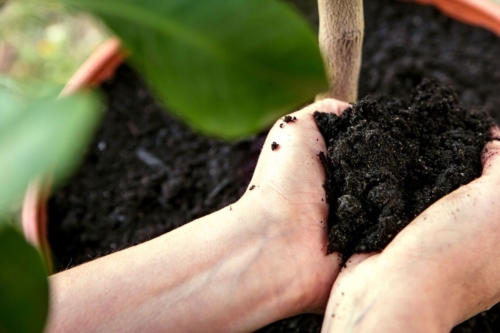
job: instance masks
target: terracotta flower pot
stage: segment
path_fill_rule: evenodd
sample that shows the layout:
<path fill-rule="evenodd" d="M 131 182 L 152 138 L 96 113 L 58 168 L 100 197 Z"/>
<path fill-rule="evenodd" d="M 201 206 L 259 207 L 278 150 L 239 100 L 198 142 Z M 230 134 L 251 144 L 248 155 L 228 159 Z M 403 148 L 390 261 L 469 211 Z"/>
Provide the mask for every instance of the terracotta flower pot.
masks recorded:
<path fill-rule="evenodd" d="M 22 221 L 23 228 L 26 238 L 40 249 L 44 257 L 50 262 L 50 248 L 47 238 L 47 202 L 50 192 L 50 182 L 35 180 L 29 187 L 23 204 Z M 124 60 L 124 55 L 120 48 L 119 40 L 113 39 L 102 45 L 85 63 L 70 80 L 62 92 L 62 95 L 70 94 L 80 89 L 98 85 L 112 75 L 114 71 Z M 500 36 L 500 5 L 490 0 L 406 0 L 428 5 L 433 5 L 452 18 L 468 24 L 483 27 Z"/>
<path fill-rule="evenodd" d="M 68 82 L 61 93 L 61 95 L 67 95 L 84 88 L 97 86 L 104 81 L 112 76 L 117 67 L 124 61 L 124 54 L 121 50 L 120 45 L 120 41 L 117 39 L 110 39 L 101 45 L 87 60 L 78 70 Z"/>
<path fill-rule="evenodd" d="M 492 0 L 412 0 L 414 1 L 423 4 L 433 5 L 449 16 L 457 20 L 468 24 L 482 27 L 500 36 L 500 4 L 496 3 Z"/>
<path fill-rule="evenodd" d="M 50 193 L 52 182 L 47 179 L 34 179 L 30 185 L 25 196 L 22 209 L 22 227 L 26 239 L 38 248 L 45 260 L 48 270 L 52 271 L 51 262 L 51 252 L 47 237 L 47 203 Z M 68 82 L 59 96 L 69 95 L 79 90 L 98 85 L 113 75 L 116 69 L 124 61 L 124 53 L 121 51 L 119 39 L 111 39 L 100 46 L 79 69 Z"/>

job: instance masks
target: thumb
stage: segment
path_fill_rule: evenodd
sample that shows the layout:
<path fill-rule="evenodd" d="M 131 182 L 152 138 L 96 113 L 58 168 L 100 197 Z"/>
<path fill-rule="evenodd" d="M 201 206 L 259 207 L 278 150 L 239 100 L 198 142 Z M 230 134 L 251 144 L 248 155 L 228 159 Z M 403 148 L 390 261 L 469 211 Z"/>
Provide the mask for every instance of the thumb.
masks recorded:
<path fill-rule="evenodd" d="M 482 163 L 483 169 L 482 176 L 495 176 L 500 177 L 500 128 L 496 126 L 491 129 L 492 141 L 488 142 L 485 146 L 483 150 L 482 157 Z"/>

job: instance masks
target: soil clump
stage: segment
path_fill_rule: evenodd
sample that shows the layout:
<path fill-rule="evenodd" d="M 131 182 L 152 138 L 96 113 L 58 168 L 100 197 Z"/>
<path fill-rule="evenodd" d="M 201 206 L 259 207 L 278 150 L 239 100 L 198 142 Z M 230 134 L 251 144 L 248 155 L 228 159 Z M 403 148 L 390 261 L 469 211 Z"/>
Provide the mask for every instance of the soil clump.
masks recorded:
<path fill-rule="evenodd" d="M 377 100 L 367 97 L 354 104 L 340 116 L 330 113 L 315 112 L 314 117 L 327 145 L 327 154 L 319 153 L 327 176 L 324 186 L 330 208 L 328 253 L 339 252 L 344 262 L 354 253 L 381 251 L 401 230 L 430 205 L 447 194 L 479 177 L 481 173 L 481 153 L 484 146 L 491 138 L 489 131 L 494 122 L 486 112 L 466 109 L 459 105 L 457 96 L 451 89 L 439 86 L 434 81 L 424 80 L 415 90 L 409 100 Z"/>

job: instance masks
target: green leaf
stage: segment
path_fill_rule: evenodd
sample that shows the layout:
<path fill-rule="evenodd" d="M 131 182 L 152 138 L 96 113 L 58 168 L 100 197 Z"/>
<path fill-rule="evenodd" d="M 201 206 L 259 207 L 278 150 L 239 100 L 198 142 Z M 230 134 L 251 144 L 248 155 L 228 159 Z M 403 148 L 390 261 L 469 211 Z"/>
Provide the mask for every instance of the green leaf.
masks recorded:
<path fill-rule="evenodd" d="M 97 123 L 100 114 L 96 97 L 87 93 L 56 100 L 55 96 L 39 100 L 21 103 L 14 97 L 9 98 L 8 91 L 0 91 L 0 98 L 5 97 L 0 105 L 0 214 L 6 210 L 15 200 L 19 200 L 26 189 L 30 180 L 39 175 L 54 176 L 56 181 L 68 175 L 81 156 Z"/>
<path fill-rule="evenodd" d="M 189 0 L 63 0 L 98 15 L 121 39 L 132 54 L 132 60 L 142 72 L 164 102 L 176 111 L 178 115 L 200 131 L 225 138 L 236 138 L 253 133 L 269 125 L 286 112 L 311 99 L 319 92 L 326 90 L 327 86 L 322 60 L 314 33 L 301 17 L 284 3 L 274 0 L 223 0 L 211 1 Z"/>
<path fill-rule="evenodd" d="M 49 298 L 49 287 L 45 269 L 40 256 L 35 248 L 28 244 L 22 235 L 8 225 L 0 223 L 0 332 L 42 332 L 45 325 L 48 312 Z"/>
<path fill-rule="evenodd" d="M 28 82 L 20 80 L 16 80 L 5 76 L 0 75 L 0 133 L 4 132 L 4 127 L 8 128 L 16 116 L 31 104 L 35 104 L 42 99 L 47 99 L 47 96 L 57 96 L 63 87 L 58 85 L 47 82 L 41 83 Z"/>

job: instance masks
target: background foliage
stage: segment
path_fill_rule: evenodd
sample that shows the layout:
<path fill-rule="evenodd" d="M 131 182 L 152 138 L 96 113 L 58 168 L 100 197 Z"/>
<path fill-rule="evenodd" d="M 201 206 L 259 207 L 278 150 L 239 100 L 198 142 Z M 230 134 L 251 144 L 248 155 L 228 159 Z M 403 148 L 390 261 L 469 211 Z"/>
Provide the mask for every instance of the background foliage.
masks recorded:
<path fill-rule="evenodd" d="M 86 59 L 108 36 L 106 30 L 91 16 L 83 12 L 68 14 L 67 9 L 60 3 L 49 0 L 9 0 L 0 10 L 0 74 L 14 78 L 32 81 L 52 82 L 58 84 L 63 85 Z"/>
<path fill-rule="evenodd" d="M 45 269 L 37 250 L 27 243 L 22 235 L 10 225 L 5 224 L 0 222 L 0 332 L 41 332 L 44 328 L 48 311 L 48 300 L 49 288 Z"/>
<path fill-rule="evenodd" d="M 132 61 L 151 84 L 158 97 L 191 126 L 209 135 L 232 139 L 250 135 L 270 125 L 275 119 L 303 103 L 313 99 L 316 94 L 327 88 L 323 64 L 314 32 L 300 16 L 286 4 L 275 0 L 226 0 L 210 1 L 188 0 L 62 0 L 88 11 L 103 19 L 110 29 L 118 35 L 130 52 Z"/>

